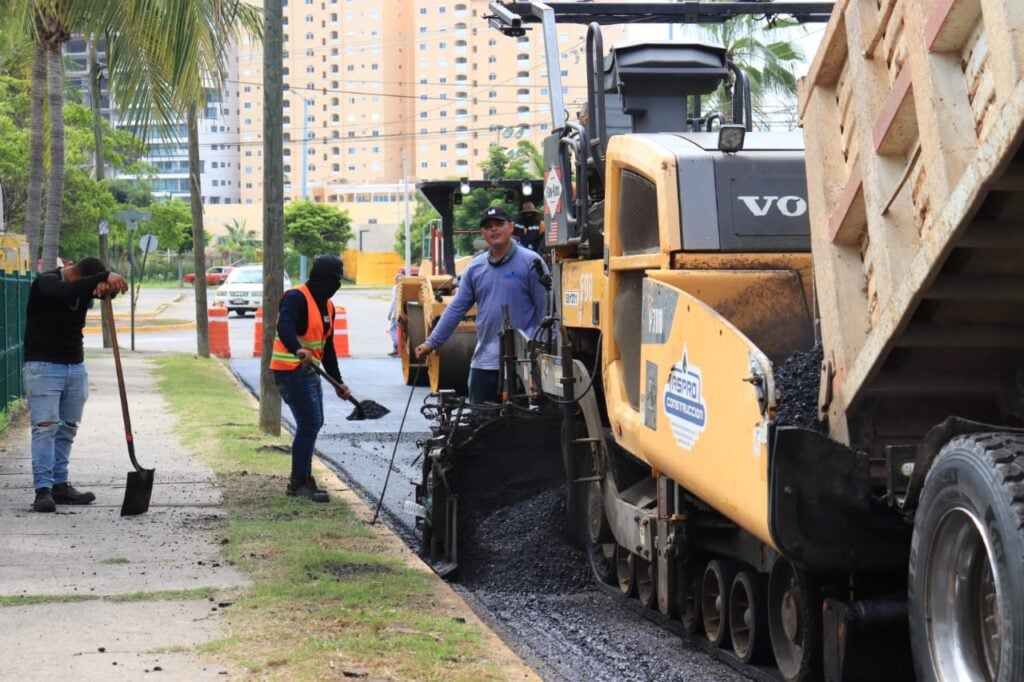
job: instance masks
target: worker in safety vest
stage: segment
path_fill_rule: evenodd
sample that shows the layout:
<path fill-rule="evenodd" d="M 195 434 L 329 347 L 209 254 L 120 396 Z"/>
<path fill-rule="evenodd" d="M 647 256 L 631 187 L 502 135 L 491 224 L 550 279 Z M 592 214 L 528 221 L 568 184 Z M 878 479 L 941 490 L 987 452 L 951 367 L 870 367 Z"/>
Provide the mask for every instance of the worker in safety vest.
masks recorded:
<path fill-rule="evenodd" d="M 337 256 L 321 255 L 314 260 L 307 282 L 284 293 L 281 301 L 270 368 L 279 393 L 292 412 L 295 428 L 291 449 L 292 459 L 291 477 L 286 490 L 287 495 L 300 496 L 318 502 L 328 502 L 327 492 L 318 487 L 311 470 L 312 457 L 317 436 L 323 424 L 323 399 L 321 379 L 312 366 L 320 367 L 341 385 L 334 390 L 340 398 L 347 399 L 351 394 L 341 377 L 333 341 L 333 325 L 335 310 L 330 298 L 338 291 L 343 271 L 342 261 Z"/>

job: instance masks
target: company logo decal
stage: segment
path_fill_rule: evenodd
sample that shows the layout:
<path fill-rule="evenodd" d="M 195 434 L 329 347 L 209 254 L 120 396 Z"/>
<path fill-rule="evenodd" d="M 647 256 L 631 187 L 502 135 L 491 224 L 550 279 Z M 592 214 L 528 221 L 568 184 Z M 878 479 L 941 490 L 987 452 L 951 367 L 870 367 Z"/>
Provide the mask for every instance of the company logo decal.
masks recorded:
<path fill-rule="evenodd" d="M 675 439 L 680 446 L 688 450 L 693 448 L 706 427 L 708 415 L 702 389 L 702 376 L 700 368 L 689 362 L 687 350 L 684 346 L 681 360 L 673 365 L 670 371 L 663 398 L 663 406 Z"/>
<path fill-rule="evenodd" d="M 788 217 L 796 217 L 804 215 L 808 209 L 806 200 L 801 197 L 792 195 L 784 196 L 737 196 L 738 200 L 744 203 L 747 209 L 756 217 L 765 217 L 773 207 L 782 215 Z"/>

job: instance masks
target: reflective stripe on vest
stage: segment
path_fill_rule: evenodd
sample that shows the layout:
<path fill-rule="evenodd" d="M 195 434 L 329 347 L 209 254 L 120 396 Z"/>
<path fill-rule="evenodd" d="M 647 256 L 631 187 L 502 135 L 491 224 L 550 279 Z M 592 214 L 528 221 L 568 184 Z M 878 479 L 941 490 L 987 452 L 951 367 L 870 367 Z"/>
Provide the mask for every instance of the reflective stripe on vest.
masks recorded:
<path fill-rule="evenodd" d="M 297 335 L 301 346 L 312 352 L 314 365 L 321 366 L 326 344 L 333 342 L 333 323 L 335 310 L 332 301 L 327 301 L 328 320 L 324 322 L 318 306 L 307 286 L 304 284 L 296 287 L 304 296 L 307 306 L 307 328 L 304 334 Z M 299 358 L 287 349 L 275 332 L 275 337 L 270 365 L 270 369 L 288 371 L 295 370 L 300 364 Z"/>

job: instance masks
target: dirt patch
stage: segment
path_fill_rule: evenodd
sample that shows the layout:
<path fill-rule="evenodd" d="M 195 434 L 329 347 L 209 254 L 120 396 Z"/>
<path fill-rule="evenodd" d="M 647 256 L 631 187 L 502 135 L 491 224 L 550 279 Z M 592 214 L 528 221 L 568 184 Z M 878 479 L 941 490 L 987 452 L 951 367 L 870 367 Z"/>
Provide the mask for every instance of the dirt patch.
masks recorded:
<path fill-rule="evenodd" d="M 328 562 L 324 565 L 324 569 L 331 577 L 342 580 L 369 575 L 392 573 L 392 568 L 386 565 L 371 563 L 358 563 L 350 564 L 334 562 Z"/>

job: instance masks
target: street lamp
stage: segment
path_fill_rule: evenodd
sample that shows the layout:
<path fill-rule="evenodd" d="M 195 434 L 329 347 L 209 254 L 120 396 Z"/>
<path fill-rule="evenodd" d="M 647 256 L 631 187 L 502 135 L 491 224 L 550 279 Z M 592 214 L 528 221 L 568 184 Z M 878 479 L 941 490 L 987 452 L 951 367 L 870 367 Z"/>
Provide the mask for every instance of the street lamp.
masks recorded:
<path fill-rule="evenodd" d="M 521 195 L 524 197 L 528 197 L 532 195 L 532 184 L 529 180 L 524 180 L 522 184 Z"/>

